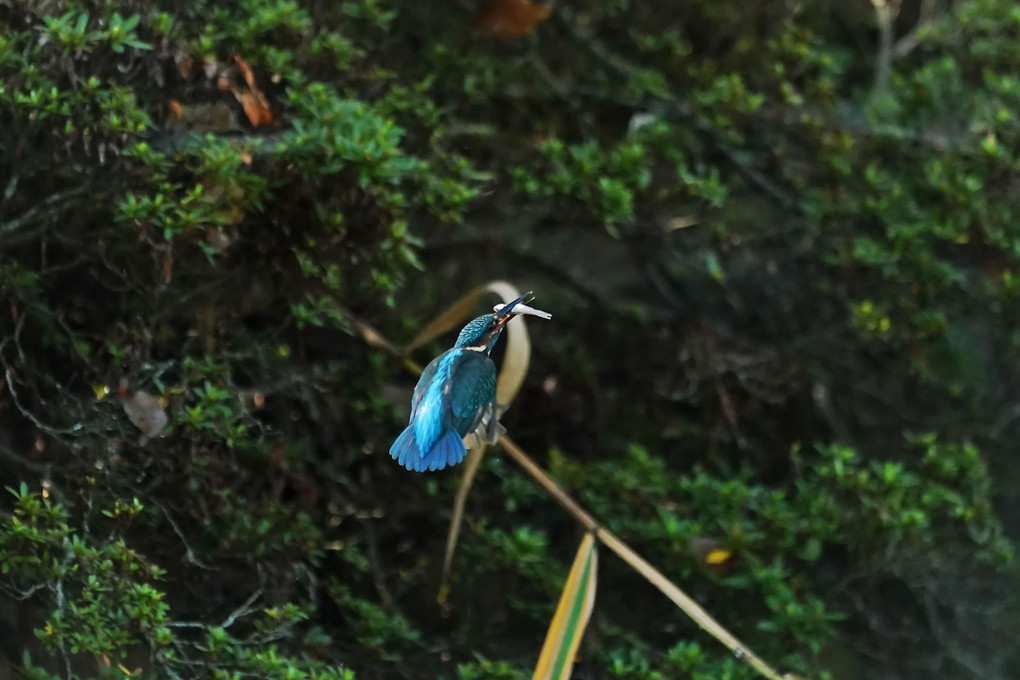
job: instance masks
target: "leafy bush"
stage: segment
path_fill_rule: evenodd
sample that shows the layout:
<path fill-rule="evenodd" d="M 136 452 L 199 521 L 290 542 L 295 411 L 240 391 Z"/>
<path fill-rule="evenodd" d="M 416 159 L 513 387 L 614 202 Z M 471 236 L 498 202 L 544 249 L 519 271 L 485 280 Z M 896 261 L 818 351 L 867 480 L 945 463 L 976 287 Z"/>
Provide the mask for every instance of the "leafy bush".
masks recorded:
<path fill-rule="evenodd" d="M 511 0 L 437 8 L 405 0 L 154 3 L 135 0 L 0 2 L 0 462 L 11 494 L 0 500 L 0 659 L 28 677 L 526 678 L 577 540 L 576 527 L 492 450 L 474 489 L 447 608 L 434 603 L 453 475 L 410 476 L 384 454 L 399 427 L 410 381 L 391 358 L 354 332 L 369 324 L 398 341 L 464 288 L 500 276 L 530 283 L 556 321 L 537 331 L 532 375 L 505 421 L 513 435 L 591 510 L 771 662 L 810 677 L 1011 677 L 1020 673 L 1016 651 L 1000 644 L 1020 621 L 1012 556 L 1015 402 L 1020 352 L 1015 181 L 1020 134 L 1016 7 L 1004 0 L 932 3 L 856 5 L 698 2 L 669 6 L 598 0 L 531 11 L 527 25 L 508 25 Z M 751 678 L 751 673 L 634 577 L 605 558 L 595 616 L 576 671 L 603 678 Z M 163 432 L 139 431 L 136 403 L 170 420 Z"/>

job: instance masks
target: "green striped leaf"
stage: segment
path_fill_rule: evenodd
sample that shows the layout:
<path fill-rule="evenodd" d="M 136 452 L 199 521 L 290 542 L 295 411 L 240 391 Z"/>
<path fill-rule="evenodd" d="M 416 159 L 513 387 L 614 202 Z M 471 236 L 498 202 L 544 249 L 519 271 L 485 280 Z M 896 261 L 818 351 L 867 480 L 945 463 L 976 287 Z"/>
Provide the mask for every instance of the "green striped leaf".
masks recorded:
<path fill-rule="evenodd" d="M 597 577 L 597 553 L 593 534 L 587 533 L 579 548 L 548 632 L 532 680 L 569 680 L 576 653 L 593 609 Z"/>

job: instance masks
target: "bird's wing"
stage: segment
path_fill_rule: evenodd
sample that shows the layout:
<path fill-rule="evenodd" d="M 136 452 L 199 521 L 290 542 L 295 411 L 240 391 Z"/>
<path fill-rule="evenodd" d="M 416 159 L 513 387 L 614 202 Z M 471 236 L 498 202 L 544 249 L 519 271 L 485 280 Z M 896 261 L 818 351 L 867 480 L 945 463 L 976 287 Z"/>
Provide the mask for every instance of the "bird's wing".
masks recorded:
<path fill-rule="evenodd" d="M 460 359 L 454 369 L 452 377 L 453 388 L 451 406 L 452 426 L 461 436 L 465 436 L 475 430 L 480 423 L 487 408 L 491 407 L 496 395 L 496 371 L 494 363 L 484 354 L 473 352 L 466 352 L 464 357 Z"/>
<path fill-rule="evenodd" d="M 444 353 L 434 358 L 423 370 L 412 396 L 411 409 L 412 417 L 415 412 L 428 386 L 432 380 L 440 364 L 441 360 L 448 352 Z"/>

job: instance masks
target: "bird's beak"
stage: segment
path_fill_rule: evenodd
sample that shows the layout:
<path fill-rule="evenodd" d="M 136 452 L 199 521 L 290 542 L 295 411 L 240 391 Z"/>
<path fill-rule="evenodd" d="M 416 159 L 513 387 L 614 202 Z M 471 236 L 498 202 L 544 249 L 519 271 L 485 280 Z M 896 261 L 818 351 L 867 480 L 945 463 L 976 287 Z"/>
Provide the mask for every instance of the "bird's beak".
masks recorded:
<path fill-rule="evenodd" d="M 547 320 L 552 318 L 552 314 L 528 306 L 525 302 L 529 302 L 535 297 L 531 291 L 506 304 L 496 305 L 493 310 L 500 319 L 501 325 L 506 323 L 512 317 L 518 315 L 527 315 L 536 316 Z"/>
<path fill-rule="evenodd" d="M 500 328 L 504 325 L 514 316 L 514 308 L 521 304 L 534 298 L 534 293 L 530 291 L 520 296 L 514 300 L 500 307 L 494 312 Z"/>

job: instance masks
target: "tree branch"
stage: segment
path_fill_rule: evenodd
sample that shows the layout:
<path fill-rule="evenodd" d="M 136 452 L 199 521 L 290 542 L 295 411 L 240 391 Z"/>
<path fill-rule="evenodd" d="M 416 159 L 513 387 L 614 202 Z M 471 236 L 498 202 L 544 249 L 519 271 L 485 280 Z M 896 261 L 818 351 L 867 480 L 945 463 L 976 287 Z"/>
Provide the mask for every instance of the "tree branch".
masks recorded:
<path fill-rule="evenodd" d="M 28 231 L 17 233 L 23 228 L 45 218 L 55 219 L 63 209 L 68 207 L 80 197 L 86 195 L 92 188 L 89 182 L 65 191 L 53 193 L 24 212 L 16 218 L 0 223 L 0 243 L 4 246 L 10 246 L 19 244 L 37 237 L 50 226 L 45 224 L 40 228 Z"/>
<path fill-rule="evenodd" d="M 872 97 L 880 95 L 887 91 L 893 56 L 893 25 L 900 11 L 900 0 L 870 0 L 875 11 L 879 33 L 879 41 L 876 59 L 874 82 L 872 93 Z"/>

